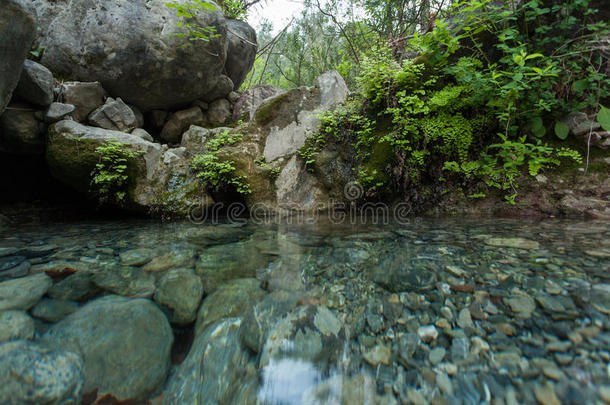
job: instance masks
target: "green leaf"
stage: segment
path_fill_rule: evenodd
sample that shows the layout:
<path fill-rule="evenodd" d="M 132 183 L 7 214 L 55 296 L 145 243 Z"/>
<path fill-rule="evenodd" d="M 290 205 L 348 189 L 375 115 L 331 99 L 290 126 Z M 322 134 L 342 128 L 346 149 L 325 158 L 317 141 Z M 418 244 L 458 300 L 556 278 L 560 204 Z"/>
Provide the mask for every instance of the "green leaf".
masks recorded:
<path fill-rule="evenodd" d="M 610 109 L 607 108 L 603 106 L 601 106 L 601 108 L 597 116 L 597 121 L 602 127 L 605 131 L 610 131 Z"/>
<path fill-rule="evenodd" d="M 546 130 L 544 126 L 542 118 L 538 117 L 537 117 L 532 120 L 531 129 L 532 133 L 535 137 L 540 138 L 544 136 L 546 132 Z"/>
<path fill-rule="evenodd" d="M 586 90 L 588 84 L 586 79 L 581 79 L 574 82 L 571 87 L 572 91 L 579 93 L 581 93 Z"/>
<path fill-rule="evenodd" d="M 554 127 L 554 131 L 556 135 L 559 139 L 564 140 L 568 137 L 569 131 L 570 131 L 568 126 L 562 122 L 561 121 L 557 121 Z"/>

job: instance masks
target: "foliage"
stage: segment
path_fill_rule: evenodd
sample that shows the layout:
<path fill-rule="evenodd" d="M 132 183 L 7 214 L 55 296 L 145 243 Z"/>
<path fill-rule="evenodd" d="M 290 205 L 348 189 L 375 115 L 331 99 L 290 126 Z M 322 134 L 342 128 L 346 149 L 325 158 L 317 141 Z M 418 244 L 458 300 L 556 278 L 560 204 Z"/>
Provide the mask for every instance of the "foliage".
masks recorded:
<path fill-rule="evenodd" d="M 202 182 L 203 186 L 213 191 L 229 191 L 233 190 L 243 195 L 250 194 L 251 190 L 249 185 L 244 177 L 235 174 L 236 167 L 234 162 L 227 158 L 219 156 L 220 149 L 225 146 L 229 146 L 233 145 L 241 140 L 244 135 L 231 133 L 228 129 L 214 137 L 206 143 L 206 152 L 196 156 L 192 159 L 191 167 L 197 178 Z"/>
<path fill-rule="evenodd" d="M 93 183 L 96 187 L 102 201 L 110 199 L 120 203 L 124 200 L 129 176 L 128 173 L 129 161 L 144 153 L 141 151 L 133 151 L 115 139 L 113 139 L 97 147 L 95 151 L 99 156 L 99 161 L 96 165 L 93 174 Z"/>
<path fill-rule="evenodd" d="M 188 34 L 182 33 L 176 33 L 172 35 L 182 38 L 186 36 L 191 41 L 201 41 L 208 42 L 212 39 L 220 37 L 220 34 L 217 34 L 215 26 L 203 26 L 195 21 L 195 19 L 199 14 L 216 11 L 217 9 L 213 3 L 203 0 L 187 0 L 189 1 L 173 3 L 169 2 L 165 3 L 166 7 L 174 9 L 178 17 L 180 17 L 184 20 L 178 22 L 175 26 L 179 27 L 186 28 Z"/>

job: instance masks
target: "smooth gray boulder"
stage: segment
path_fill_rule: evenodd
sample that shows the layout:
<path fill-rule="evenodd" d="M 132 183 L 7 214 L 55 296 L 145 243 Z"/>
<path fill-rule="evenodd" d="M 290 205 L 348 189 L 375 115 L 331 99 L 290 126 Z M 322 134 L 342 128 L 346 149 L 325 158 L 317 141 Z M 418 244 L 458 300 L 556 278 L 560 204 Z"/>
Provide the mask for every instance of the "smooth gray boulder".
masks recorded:
<path fill-rule="evenodd" d="M 14 92 L 14 97 L 27 102 L 43 107 L 48 107 L 53 101 L 54 96 L 53 89 L 54 79 L 52 73 L 44 66 L 31 60 L 25 59 L 24 66 L 19 82 Z"/>
<path fill-rule="evenodd" d="M 17 310 L 0 311 L 0 343 L 1 343 L 13 340 L 24 339 L 32 339 L 35 332 L 34 320 L 24 311 Z"/>
<path fill-rule="evenodd" d="M 104 104 L 105 91 L 99 82 L 66 82 L 62 84 L 60 91 L 60 101 L 67 104 L 71 104 L 75 106 L 75 111 L 71 114 L 75 120 L 81 122 L 85 121 L 90 113 L 95 109 Z"/>
<path fill-rule="evenodd" d="M 53 405 L 80 404 L 83 392 L 84 362 L 77 353 L 60 349 L 55 350 L 36 343 L 21 340 L 0 344 L 0 404 L 7 405 L 47 404 Z"/>
<path fill-rule="evenodd" d="M 203 294 L 203 285 L 200 278 L 196 275 L 192 269 L 173 269 L 168 271 L 160 278 L 158 287 L 154 295 L 154 299 L 168 316 L 171 323 L 181 325 L 185 325 L 191 323 L 196 319 L 197 313 Z"/>
<path fill-rule="evenodd" d="M 210 324 L 222 318 L 235 317 L 241 317 L 260 300 L 265 296 L 266 292 L 260 286 L 261 282 L 253 278 L 245 278 L 230 281 L 224 284 L 213 293 L 205 298 L 198 311 L 195 329 L 196 334 L 202 333 L 205 328 Z"/>
<path fill-rule="evenodd" d="M 52 284 L 51 278 L 41 273 L 11 280 L 0 283 L 0 311 L 13 309 L 18 310 L 27 310 L 36 304 L 40 299 L 48 290 Z"/>
<path fill-rule="evenodd" d="M 0 114 L 2 114 L 6 106 L 9 102 L 14 89 L 17 85 L 23 68 L 25 58 L 29 51 L 36 32 L 36 22 L 35 17 L 28 12 L 24 3 L 20 0 L 3 0 L 1 7 L 2 11 L 0 14 L 0 73 Z"/>
<path fill-rule="evenodd" d="M 106 101 L 104 105 L 96 109 L 89 115 L 88 120 L 92 125 L 109 130 L 124 131 L 133 129 L 138 125 L 136 116 L 132 109 L 119 98 L 115 99 L 109 97 Z"/>
<path fill-rule="evenodd" d="M 96 273 L 92 278 L 93 283 L 102 289 L 118 295 L 136 298 L 149 298 L 155 293 L 155 277 L 151 274 L 135 268 L 118 266 L 114 268 L 106 269 Z"/>
<path fill-rule="evenodd" d="M 219 7 L 215 11 L 201 12 L 191 21 L 205 27 L 214 27 L 218 36 L 207 41 L 189 41 L 187 29 L 175 25 L 183 20 L 176 15 L 175 9 L 167 8 L 164 0 L 110 0 L 102 2 L 92 2 L 88 0 L 72 0 L 57 7 L 53 18 L 45 18 L 40 44 L 46 48 L 41 62 L 57 75 L 76 80 L 86 81 L 99 80 L 109 93 L 146 111 L 153 109 L 173 109 L 182 107 L 197 99 L 212 100 L 224 97 L 233 89 L 234 84 L 224 71 L 231 72 L 232 77 L 241 78 L 245 74 L 240 70 L 250 68 L 254 55 L 250 48 L 256 49 L 256 45 L 236 46 L 230 45 L 228 23 Z M 33 6 L 42 12 L 48 9 L 52 0 L 41 1 L 37 0 Z M 178 33 L 186 35 L 182 37 L 172 35 Z M 235 28 L 236 33 L 245 30 Z M 234 61 L 240 62 L 234 67 Z"/>
<path fill-rule="evenodd" d="M 79 309 L 79 306 L 76 302 L 64 300 L 58 300 L 46 298 L 42 298 L 29 312 L 35 317 L 51 323 L 57 322 Z"/>
<path fill-rule="evenodd" d="M 172 331 L 166 318 L 156 305 L 147 299 L 132 299 L 116 296 L 107 296 L 91 302 L 53 326 L 42 336 L 41 341 L 52 347 L 59 347 L 80 353 L 84 360 L 86 373 L 83 391 L 88 393 L 98 389 L 98 395 L 110 394 L 120 400 L 131 399 L 144 400 L 164 382 L 168 372 L 170 363 L 170 351 L 173 341 Z"/>
<path fill-rule="evenodd" d="M 261 300 L 256 303 L 243 317 L 244 320 L 240 329 L 241 342 L 255 353 L 260 353 L 267 339 L 269 333 L 276 323 L 289 313 L 289 311 L 295 307 L 301 295 L 299 293 L 283 291 L 276 291 L 267 295 Z"/>
<path fill-rule="evenodd" d="M 163 405 L 220 404 L 230 404 L 235 393 L 243 380 L 247 375 L 246 365 L 250 356 L 248 352 L 241 347 L 239 340 L 240 318 L 226 318 L 209 325 L 204 331 L 196 336 L 189 353 L 185 360 L 176 370 L 170 379 L 164 392 Z"/>

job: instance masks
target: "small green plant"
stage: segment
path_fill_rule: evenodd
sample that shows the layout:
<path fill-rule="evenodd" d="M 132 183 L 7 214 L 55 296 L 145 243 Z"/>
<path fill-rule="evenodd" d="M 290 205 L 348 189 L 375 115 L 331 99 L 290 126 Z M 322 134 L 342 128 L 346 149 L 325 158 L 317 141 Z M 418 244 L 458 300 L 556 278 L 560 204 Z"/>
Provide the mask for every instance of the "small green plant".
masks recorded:
<path fill-rule="evenodd" d="M 126 195 L 126 188 L 128 180 L 128 169 L 129 161 L 144 153 L 141 151 L 133 151 L 116 139 L 112 139 L 97 147 L 95 151 L 99 156 L 99 161 L 96 165 L 93 174 L 93 183 L 99 193 L 101 201 L 112 200 L 119 203 L 123 202 Z"/>
<path fill-rule="evenodd" d="M 226 130 L 207 142 L 206 147 L 206 152 L 196 156 L 192 159 L 191 167 L 196 177 L 202 182 L 203 186 L 213 191 L 227 191 L 234 190 L 240 194 L 246 195 L 251 193 L 251 189 L 247 181 L 243 176 L 239 176 L 235 174 L 235 163 L 226 157 L 221 159 L 219 155 L 220 149 L 225 146 L 230 146 L 238 142 L 243 138 L 243 134 L 234 134 Z"/>
<path fill-rule="evenodd" d="M 203 13 L 212 12 L 217 10 L 216 6 L 211 2 L 203 0 L 188 0 L 188 1 L 177 3 L 168 2 L 164 5 L 169 8 L 175 9 L 177 16 L 183 19 L 175 25 L 187 29 L 187 34 L 183 33 L 176 33 L 171 35 L 182 38 L 188 35 L 188 39 L 191 41 L 201 41 L 208 42 L 212 39 L 222 36 L 216 32 L 216 28 L 213 26 L 203 26 L 193 20 L 198 14 Z M 188 43 L 183 45 L 184 46 L 188 46 Z"/>

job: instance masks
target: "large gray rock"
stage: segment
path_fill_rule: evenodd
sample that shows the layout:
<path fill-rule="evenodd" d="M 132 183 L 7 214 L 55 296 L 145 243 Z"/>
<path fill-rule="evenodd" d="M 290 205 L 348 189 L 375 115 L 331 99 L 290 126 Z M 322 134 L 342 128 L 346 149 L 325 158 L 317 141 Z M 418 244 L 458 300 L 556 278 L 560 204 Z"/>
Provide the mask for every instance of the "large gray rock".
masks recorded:
<path fill-rule="evenodd" d="M 30 49 L 31 44 L 34 38 L 36 30 L 36 20 L 27 10 L 21 0 L 3 0 L 1 7 L 2 11 L 0 15 L 0 72 L 2 72 L 0 76 L 0 115 L 10 100 L 13 91 L 17 85 L 21 74 L 25 58 Z"/>
<path fill-rule="evenodd" d="M 315 87 L 311 88 L 302 87 L 274 97 L 263 102 L 255 112 L 255 118 L 258 123 L 270 129 L 265 142 L 264 155 L 267 162 L 271 162 L 281 157 L 293 154 L 304 145 L 307 139 L 318 131 L 320 124 L 319 113 L 330 108 L 335 104 L 345 101 L 349 91 L 341 76 L 335 71 L 330 71 L 317 78 Z"/>
<path fill-rule="evenodd" d="M 206 114 L 207 121 L 210 125 L 215 126 L 221 125 L 226 123 L 230 120 L 232 116 L 231 111 L 231 105 L 228 100 L 224 99 L 220 99 L 215 101 L 210 104 Z"/>
<path fill-rule="evenodd" d="M 260 353 L 269 333 L 275 324 L 285 316 L 290 310 L 296 306 L 297 302 L 301 296 L 295 292 L 276 291 L 267 295 L 260 301 L 255 304 L 244 316 L 244 321 L 241 326 L 240 334 L 242 342 L 255 353 Z"/>
<path fill-rule="evenodd" d="M 0 117 L 0 148 L 12 154 L 37 155 L 44 153 L 45 138 L 44 133 L 44 125 L 37 119 L 37 113 L 30 105 L 22 103 L 11 103 Z"/>
<path fill-rule="evenodd" d="M 239 339 L 240 318 L 226 318 L 211 324 L 201 333 L 196 336 L 189 353 L 185 360 L 177 369 L 168 382 L 162 404 L 166 405 L 209 404 L 231 404 L 233 396 L 245 375 L 246 365 L 249 359 L 249 353 L 241 347 Z"/>
<path fill-rule="evenodd" d="M 47 68 L 36 62 L 26 59 L 24 63 L 24 67 L 17 87 L 14 92 L 14 96 L 24 101 L 43 107 L 48 107 L 53 101 L 54 96 L 53 89 L 54 80 L 52 74 Z"/>
<path fill-rule="evenodd" d="M 177 324 L 187 324 L 191 323 L 196 319 L 197 313 L 203 294 L 203 286 L 200 278 L 190 269 L 172 269 L 167 272 L 160 278 L 158 287 L 154 295 L 154 299 L 168 315 L 170 322 Z"/>
<path fill-rule="evenodd" d="M 225 65 L 226 73 L 232 81 L 234 86 L 234 90 L 238 90 L 249 72 L 252 69 L 256 55 L 257 49 L 257 42 L 255 30 L 245 22 L 237 20 L 227 20 L 227 32 L 228 46 L 227 59 Z"/>
<path fill-rule="evenodd" d="M 260 300 L 264 297 L 266 293 L 260 286 L 260 281 L 253 278 L 245 278 L 231 281 L 223 285 L 212 294 L 206 297 L 198 311 L 195 329 L 196 334 L 202 333 L 205 328 L 210 324 L 220 319 L 227 317 L 241 317 Z"/>
<path fill-rule="evenodd" d="M 78 310 L 79 306 L 76 302 L 70 301 L 44 298 L 36 304 L 30 311 L 33 316 L 44 321 L 53 323 L 59 321 L 68 315 Z"/>
<path fill-rule="evenodd" d="M 66 82 L 62 84 L 60 92 L 60 99 L 63 103 L 75 105 L 75 111 L 71 114 L 75 120 L 81 122 L 85 121 L 89 114 L 95 109 L 104 104 L 105 91 L 99 82 Z"/>
<path fill-rule="evenodd" d="M 121 296 L 145 298 L 151 297 L 155 291 L 155 277 L 151 274 L 135 268 L 118 266 L 113 268 L 107 269 L 96 273 L 92 278 L 93 283 L 102 289 Z"/>
<path fill-rule="evenodd" d="M 160 135 L 161 139 L 171 143 L 180 143 L 182 135 L 191 125 L 203 125 L 205 122 L 205 118 L 203 113 L 199 107 L 191 107 L 189 109 L 178 111 L 171 115 L 169 119 L 164 126 Z"/>
<path fill-rule="evenodd" d="M 50 328 L 41 338 L 43 342 L 53 347 L 59 347 L 80 353 L 84 359 L 86 374 L 83 392 L 88 393 L 97 389 L 99 395 L 111 394 L 120 400 L 131 399 L 145 400 L 165 379 L 169 370 L 170 352 L 173 341 L 172 331 L 166 318 L 154 303 L 145 299 L 131 299 L 115 296 L 107 296 L 91 302 Z"/>
<path fill-rule="evenodd" d="M 0 311 L 0 343 L 20 339 L 32 339 L 35 332 L 34 320 L 24 311 L 12 310 Z"/>
<path fill-rule="evenodd" d="M 84 363 L 78 354 L 61 349 L 53 350 L 36 343 L 20 340 L 0 345 L 0 398 L 0 403 L 4 405 L 48 404 L 53 405 L 80 404 L 83 392 Z"/>
<path fill-rule="evenodd" d="M 75 110 L 75 106 L 71 104 L 66 104 L 62 103 L 54 102 L 49 107 L 45 114 L 44 120 L 48 123 L 54 123 L 59 121 L 72 114 Z"/>
<path fill-rule="evenodd" d="M 120 98 L 114 99 L 109 97 L 106 101 L 104 105 L 96 109 L 89 115 L 88 119 L 91 124 L 95 126 L 110 130 L 125 131 L 129 129 L 133 129 L 138 125 L 136 117 L 132 109 L 123 102 Z"/>
<path fill-rule="evenodd" d="M 271 85 L 258 85 L 248 89 L 241 94 L 233 106 L 233 121 L 237 121 L 241 119 L 245 121 L 252 119 L 256 110 L 264 100 L 285 93 L 285 90 Z"/>
<path fill-rule="evenodd" d="M 175 215 L 185 215 L 193 208 L 212 201 L 202 189 L 200 182 L 191 174 L 190 161 L 173 153 L 179 159 L 166 162 L 166 154 L 160 144 L 151 142 L 131 134 L 82 125 L 73 121 L 63 120 L 51 126 L 49 132 L 46 157 L 52 174 L 61 181 L 84 193 L 91 193 L 92 172 L 99 161 L 99 154 L 94 150 L 109 141 L 116 141 L 138 154 L 131 159 L 128 159 L 128 180 L 125 186 L 125 199 L 119 203 L 122 208 L 147 212 L 169 213 Z M 161 271 L 161 268 L 150 270 L 146 271 Z"/>
<path fill-rule="evenodd" d="M 0 311 L 13 309 L 18 310 L 26 310 L 35 305 L 48 290 L 52 284 L 51 278 L 44 274 L 37 274 L 29 276 L 11 280 L 0 283 Z"/>
<path fill-rule="evenodd" d="M 212 100 L 224 97 L 233 89 L 234 83 L 224 74 L 225 70 L 238 80 L 245 74 L 240 70 L 250 68 L 254 57 L 250 48 L 256 49 L 256 45 L 236 46 L 234 40 L 229 41 L 228 24 L 220 9 L 199 14 L 191 21 L 205 27 L 214 27 L 219 36 L 208 41 L 188 41 L 187 29 L 175 25 L 183 20 L 176 15 L 175 9 L 167 8 L 164 0 L 111 0 L 100 3 L 87 0 L 72 0 L 57 7 L 54 18 L 45 18 L 40 44 L 46 48 L 41 62 L 57 75 L 83 81 L 99 80 L 111 94 L 139 107 L 146 111 L 152 109 L 171 109 L 186 105 L 196 99 Z M 37 0 L 33 5 L 47 17 L 50 0 L 43 1 Z M 236 33 L 244 29 L 233 28 Z M 248 32 L 248 37 L 252 40 L 252 32 Z M 181 38 L 174 34 L 187 34 Z M 239 61 L 239 65 L 234 67 L 235 61 Z"/>

